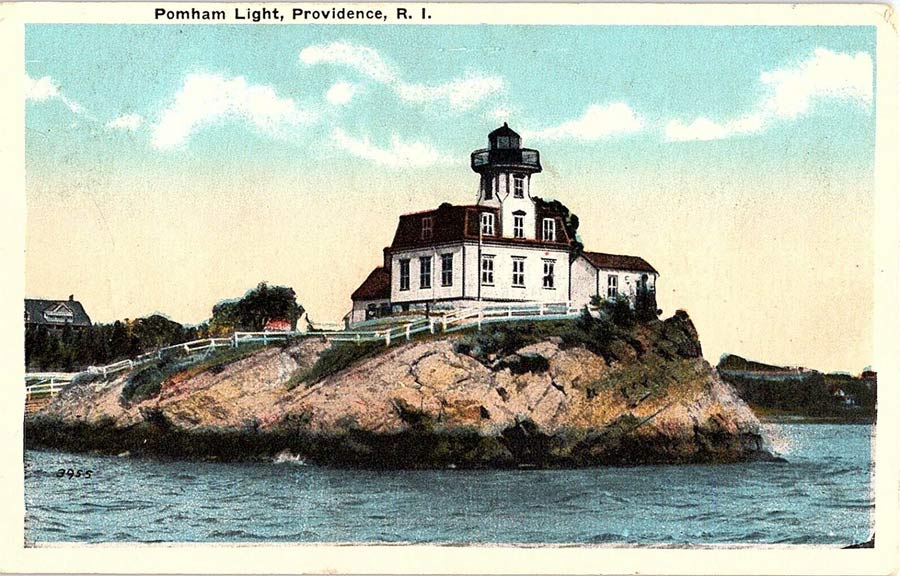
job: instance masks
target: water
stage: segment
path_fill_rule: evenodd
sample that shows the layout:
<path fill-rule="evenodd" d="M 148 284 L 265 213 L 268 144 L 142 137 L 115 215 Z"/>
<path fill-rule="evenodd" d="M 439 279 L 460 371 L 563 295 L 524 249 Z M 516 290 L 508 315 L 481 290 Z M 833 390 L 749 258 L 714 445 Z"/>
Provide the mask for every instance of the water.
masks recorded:
<path fill-rule="evenodd" d="M 766 426 L 776 448 L 790 464 L 754 463 L 711 466 L 652 466 L 574 470 L 466 471 L 457 470 L 380 472 L 323 468 L 295 462 L 236 464 L 158 461 L 150 459 L 92 456 L 49 451 L 26 452 L 26 537 L 29 542 L 203 541 L 226 542 L 280 541 L 323 542 L 666 544 L 775 543 L 844 545 L 869 539 L 874 505 L 870 491 L 872 425 L 772 424 Z M 92 469 L 92 478 L 56 478 L 58 468 Z"/>

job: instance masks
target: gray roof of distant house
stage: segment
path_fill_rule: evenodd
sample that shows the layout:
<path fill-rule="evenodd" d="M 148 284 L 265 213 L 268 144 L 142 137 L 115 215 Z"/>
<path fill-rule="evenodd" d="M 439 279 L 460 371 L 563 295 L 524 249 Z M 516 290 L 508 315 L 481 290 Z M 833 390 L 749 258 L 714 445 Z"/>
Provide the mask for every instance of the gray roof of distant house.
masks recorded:
<path fill-rule="evenodd" d="M 91 321 L 83 306 L 79 301 L 73 300 L 54 300 L 32 299 L 25 299 L 25 303 L 26 323 L 53 326 L 61 325 L 60 323 L 52 322 L 45 319 L 44 312 L 59 305 L 64 305 L 72 311 L 73 315 L 71 325 L 76 326 L 92 326 Z"/>

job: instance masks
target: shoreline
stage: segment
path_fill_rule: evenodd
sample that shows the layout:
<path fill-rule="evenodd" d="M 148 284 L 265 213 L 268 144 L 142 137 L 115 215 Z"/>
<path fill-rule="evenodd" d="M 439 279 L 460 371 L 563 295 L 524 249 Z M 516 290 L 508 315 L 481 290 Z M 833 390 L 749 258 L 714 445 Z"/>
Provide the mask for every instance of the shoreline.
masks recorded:
<path fill-rule="evenodd" d="M 875 425 L 877 421 L 877 417 L 867 415 L 854 418 L 850 418 L 839 416 L 828 416 L 824 417 L 816 416 L 810 416 L 798 414 L 768 414 L 767 413 L 751 408 L 761 424 L 826 424 L 849 425 Z"/>

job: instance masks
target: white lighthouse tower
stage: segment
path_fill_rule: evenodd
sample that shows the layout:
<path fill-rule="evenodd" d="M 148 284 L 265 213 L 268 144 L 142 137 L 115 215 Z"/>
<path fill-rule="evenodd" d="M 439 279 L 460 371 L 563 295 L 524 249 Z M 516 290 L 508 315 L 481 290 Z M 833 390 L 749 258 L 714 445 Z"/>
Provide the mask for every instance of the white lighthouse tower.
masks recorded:
<path fill-rule="evenodd" d="M 471 168 L 481 176 L 478 194 L 477 205 L 500 208 L 500 222 L 496 223 L 498 236 L 513 238 L 535 238 L 535 207 L 530 192 L 531 176 L 542 171 L 538 150 L 521 148 L 521 136 L 505 124 L 488 135 L 489 148 L 474 151 L 471 155 Z"/>

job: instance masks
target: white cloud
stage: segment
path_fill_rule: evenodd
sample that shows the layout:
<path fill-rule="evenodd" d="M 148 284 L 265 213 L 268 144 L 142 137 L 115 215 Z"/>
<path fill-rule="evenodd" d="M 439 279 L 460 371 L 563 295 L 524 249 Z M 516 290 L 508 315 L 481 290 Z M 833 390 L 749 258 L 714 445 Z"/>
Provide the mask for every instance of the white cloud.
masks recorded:
<path fill-rule="evenodd" d="M 385 148 L 379 147 L 371 143 L 368 137 L 359 138 L 353 137 L 340 128 L 335 128 L 332 132 L 333 139 L 337 146 L 357 157 L 368 160 L 382 166 L 395 168 L 408 167 L 423 167 L 448 162 L 447 158 L 442 155 L 429 144 L 421 142 L 404 142 L 395 134 L 391 139 L 390 147 Z"/>
<path fill-rule="evenodd" d="M 354 44 L 344 41 L 338 41 L 325 45 L 315 45 L 304 48 L 299 55 L 300 61 L 307 65 L 314 65 L 323 63 L 344 65 L 352 68 L 376 81 L 383 83 L 389 83 L 396 79 L 396 75 L 389 65 L 374 48 Z"/>
<path fill-rule="evenodd" d="M 859 105 L 867 107 L 871 105 L 873 97 L 873 67 L 869 53 L 859 52 L 854 55 L 817 48 L 811 56 L 793 67 L 763 72 L 759 79 L 765 90 L 765 95 L 752 111 L 738 118 L 722 122 L 717 122 L 701 116 L 688 123 L 677 119 L 669 122 L 665 130 L 666 139 L 670 141 L 713 140 L 723 139 L 737 135 L 759 133 L 766 129 L 773 121 L 794 119 L 808 113 L 816 101 L 828 99 L 854 102 Z"/>
<path fill-rule="evenodd" d="M 75 101 L 64 96 L 60 91 L 58 86 L 50 76 L 44 76 L 36 80 L 32 79 L 26 72 L 24 79 L 25 93 L 25 99 L 33 101 L 41 102 L 53 99 L 57 99 L 61 101 L 73 112 L 77 114 L 85 113 L 83 107 Z"/>
<path fill-rule="evenodd" d="M 452 110 L 464 111 L 472 108 L 486 98 L 501 91 L 504 85 L 503 78 L 474 73 L 441 84 L 431 85 L 404 82 L 395 68 L 383 58 L 379 52 L 371 47 L 359 45 L 344 41 L 337 41 L 329 44 L 308 46 L 299 52 L 299 60 L 307 66 L 322 64 L 342 65 L 349 67 L 379 83 L 390 86 L 401 99 L 409 102 L 420 103 L 444 102 Z"/>
<path fill-rule="evenodd" d="M 242 76 L 226 77 L 220 74 L 196 73 L 188 75 L 169 107 L 164 110 L 152 128 L 152 143 L 154 147 L 165 150 L 181 146 L 196 130 L 226 118 L 244 120 L 262 131 L 277 135 L 284 127 L 296 125 L 311 120 L 312 114 L 299 108 L 292 98 L 279 97 L 271 86 L 249 84 Z"/>
<path fill-rule="evenodd" d="M 112 129 L 117 129 L 129 131 L 135 131 L 143 124 L 144 120 L 140 114 L 133 113 L 129 114 L 121 115 L 113 119 L 106 123 L 106 127 Z"/>
<path fill-rule="evenodd" d="M 338 81 L 331 86 L 326 93 L 326 100 L 331 104 L 335 106 L 340 106 L 345 105 L 350 102 L 355 95 L 356 91 L 356 86 L 348 82 L 342 81 Z"/>
<path fill-rule="evenodd" d="M 569 139 L 581 141 L 594 141 L 620 134 L 626 134 L 640 131 L 644 125 L 643 120 L 626 104 L 621 102 L 604 105 L 591 104 L 580 118 L 564 122 L 558 125 L 536 130 L 523 130 L 523 137 L 530 139 L 548 141 Z"/>
<path fill-rule="evenodd" d="M 740 118 L 720 124 L 703 117 L 696 118 L 690 124 L 686 124 L 679 120 L 672 120 L 665 127 L 667 141 L 687 141 L 691 140 L 704 141 L 723 139 L 733 135 L 758 133 L 763 130 L 766 118 L 761 113 L 753 113 Z"/>
<path fill-rule="evenodd" d="M 395 88 L 401 99 L 412 102 L 425 103 L 440 101 L 446 101 L 451 109 L 462 111 L 468 110 L 489 96 L 502 90 L 504 81 L 499 77 L 476 74 L 471 74 L 463 78 L 455 79 L 443 84 L 429 86 L 420 84 L 397 83 Z"/>
<path fill-rule="evenodd" d="M 513 111 L 510 107 L 504 106 L 500 106 L 490 111 L 485 114 L 485 118 L 492 120 L 501 121 L 509 121 L 513 115 Z"/>

